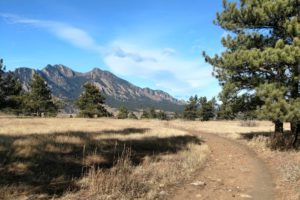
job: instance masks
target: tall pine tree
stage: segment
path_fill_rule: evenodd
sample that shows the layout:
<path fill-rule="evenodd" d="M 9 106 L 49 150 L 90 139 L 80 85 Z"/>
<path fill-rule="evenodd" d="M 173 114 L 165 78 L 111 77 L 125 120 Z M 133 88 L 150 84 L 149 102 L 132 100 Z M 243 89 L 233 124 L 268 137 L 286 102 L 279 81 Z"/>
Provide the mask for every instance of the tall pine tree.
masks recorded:
<path fill-rule="evenodd" d="M 84 90 L 76 102 L 76 104 L 80 111 L 80 115 L 84 117 L 96 117 L 94 116 L 100 117 L 104 117 L 111 116 L 111 115 L 105 108 L 103 104 L 104 104 L 105 98 L 100 91 L 94 84 L 90 83 L 87 83 L 83 85 L 84 89 Z"/>
<path fill-rule="evenodd" d="M 199 116 L 202 121 L 207 121 L 214 118 L 216 114 L 216 102 L 215 98 L 213 98 L 210 100 L 208 102 L 206 97 L 200 97 L 199 100 Z"/>
<path fill-rule="evenodd" d="M 22 98 L 21 99 L 22 88 L 20 83 L 16 78 L 12 72 L 7 72 L 5 71 L 5 67 L 3 61 L 3 59 L 0 59 L 0 110 L 7 112 L 14 112 L 18 113 L 21 106 L 21 102 Z"/>
<path fill-rule="evenodd" d="M 250 94 L 248 103 L 257 102 L 257 96 L 262 102 L 260 109 L 261 117 L 273 120 L 275 124 L 275 132 L 283 133 L 283 121 L 291 122 L 292 127 L 298 127 L 299 117 L 299 107 L 295 109 L 294 105 L 298 105 L 299 97 L 300 43 L 300 0 L 240 0 L 239 2 L 223 0 L 223 11 L 217 14 L 215 24 L 221 27 L 229 33 L 227 36 L 222 38 L 222 44 L 226 49 L 222 54 L 211 57 L 204 53 L 207 62 L 214 66 L 214 73 L 223 88 L 222 93 L 231 94 L 226 97 L 229 102 L 241 98 L 243 94 Z M 275 95 L 267 92 L 265 91 L 274 91 Z M 296 135 L 299 130 L 293 129 Z"/>
<path fill-rule="evenodd" d="M 197 95 L 193 96 L 192 95 L 189 99 L 189 101 L 187 105 L 185 106 L 183 114 L 183 118 L 189 120 L 195 120 L 197 117 L 198 108 L 199 104 Z"/>
<path fill-rule="evenodd" d="M 24 108 L 26 113 L 37 116 L 55 116 L 58 112 L 58 107 L 54 102 L 54 101 L 52 97 L 51 91 L 48 86 L 44 79 L 39 75 L 36 72 L 33 76 L 32 80 L 30 83 L 30 91 L 25 95 L 24 102 Z"/>

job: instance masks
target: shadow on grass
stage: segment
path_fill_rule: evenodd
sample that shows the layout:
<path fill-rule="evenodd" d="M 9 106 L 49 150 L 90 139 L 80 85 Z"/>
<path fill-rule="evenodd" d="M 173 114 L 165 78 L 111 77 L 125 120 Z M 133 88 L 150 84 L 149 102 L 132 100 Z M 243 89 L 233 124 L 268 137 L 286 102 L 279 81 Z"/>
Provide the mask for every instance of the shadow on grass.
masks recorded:
<path fill-rule="evenodd" d="M 132 134 L 136 133 L 141 134 L 145 133 L 151 129 L 148 128 L 124 128 L 126 129 L 114 130 L 105 130 L 101 131 L 101 133 L 108 134 L 121 134 L 125 135 Z"/>
<path fill-rule="evenodd" d="M 242 139 L 248 140 L 252 140 L 254 138 L 261 136 L 266 137 L 270 137 L 272 133 L 273 132 L 252 132 L 248 133 L 242 133 L 240 134 Z"/>
<path fill-rule="evenodd" d="M 282 139 L 283 139 L 283 144 L 280 145 L 282 146 L 275 146 L 276 148 L 273 147 L 273 148 L 268 145 L 270 149 L 275 150 L 284 150 L 282 151 L 291 150 L 300 150 L 300 140 L 298 140 L 295 147 L 292 146 L 292 144 L 294 140 L 294 135 L 289 131 L 285 131 Z M 241 139 L 246 139 L 244 140 L 250 141 L 260 136 L 265 137 L 269 140 L 271 139 L 273 132 L 251 132 L 249 133 L 241 133 Z"/>
<path fill-rule="evenodd" d="M 60 195 L 67 191 L 75 191 L 79 189 L 75 184 L 75 180 L 81 177 L 91 166 L 106 169 L 113 167 L 119 157 L 125 149 L 131 148 L 131 160 L 133 164 L 137 165 L 141 163 L 146 156 L 155 157 L 162 154 L 174 153 L 186 149 L 188 144 L 193 143 L 201 144 L 201 141 L 196 136 L 176 136 L 164 138 L 154 137 L 147 137 L 145 133 L 149 129 L 143 129 L 129 128 L 116 131 L 107 130 L 100 132 L 72 132 L 44 134 L 37 134 L 17 136 L 0 135 L 0 187 L 12 186 L 18 188 L 29 188 L 28 193 L 52 195 Z M 108 139 L 97 139 L 97 136 L 110 133 L 127 135 L 133 133 L 137 133 L 144 134 L 142 138 L 136 139 Z"/>

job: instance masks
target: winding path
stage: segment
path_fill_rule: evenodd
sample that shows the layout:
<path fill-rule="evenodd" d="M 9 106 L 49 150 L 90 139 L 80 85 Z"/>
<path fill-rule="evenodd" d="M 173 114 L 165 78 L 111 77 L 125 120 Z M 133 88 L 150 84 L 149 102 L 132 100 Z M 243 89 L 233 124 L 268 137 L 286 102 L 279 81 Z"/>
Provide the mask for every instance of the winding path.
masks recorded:
<path fill-rule="evenodd" d="M 195 177 L 193 181 L 176 190 L 170 199 L 173 200 L 190 200 L 197 199 L 213 200 L 244 199 L 267 200 L 274 200 L 273 184 L 271 175 L 264 162 L 257 157 L 256 153 L 246 146 L 236 141 L 218 136 L 210 133 L 194 132 L 192 134 L 199 136 L 208 144 L 211 151 L 211 153 L 202 171 Z"/>

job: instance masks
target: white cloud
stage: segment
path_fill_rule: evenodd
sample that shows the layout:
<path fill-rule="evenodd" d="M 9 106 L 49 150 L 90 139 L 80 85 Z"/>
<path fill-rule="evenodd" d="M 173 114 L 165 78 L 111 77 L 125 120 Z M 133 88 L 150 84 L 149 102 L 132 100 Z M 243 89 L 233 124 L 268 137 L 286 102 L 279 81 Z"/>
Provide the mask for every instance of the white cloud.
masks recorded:
<path fill-rule="evenodd" d="M 49 32 L 53 34 L 57 37 L 64 40 L 69 43 L 70 43 L 75 46 L 81 48 L 100 52 L 102 49 L 88 33 L 83 30 L 65 23 L 55 21 L 45 20 L 40 20 L 21 17 L 17 15 L 7 14 L 0 14 L 1 17 L 5 19 L 8 23 L 17 24 L 31 25 L 32 26 L 44 29 Z"/>
<path fill-rule="evenodd" d="M 214 80 L 211 74 L 211 67 L 199 59 L 191 60 L 184 59 L 170 54 L 167 57 L 164 52 L 165 49 L 150 49 L 133 45 L 118 41 L 114 41 L 109 49 L 114 49 L 118 52 L 112 52 L 104 56 L 104 60 L 106 64 L 112 71 L 114 73 L 125 76 L 136 76 L 153 81 L 157 86 L 176 95 L 181 95 L 187 93 L 192 94 L 211 84 Z M 139 59 L 138 60 L 134 59 L 136 55 Z M 117 53 L 121 50 L 122 54 Z"/>
<path fill-rule="evenodd" d="M 175 96 L 182 96 L 197 94 L 202 90 L 207 88 L 211 83 L 215 84 L 215 80 L 211 75 L 212 68 L 202 60 L 198 59 L 187 59 L 180 57 L 175 49 L 169 48 L 163 48 L 153 49 L 142 46 L 135 45 L 124 42 L 121 40 L 113 41 L 110 45 L 106 46 L 99 45 L 87 32 L 81 29 L 62 22 L 24 18 L 16 15 L 6 14 L 0 14 L 0 16 L 5 19 L 8 23 L 28 25 L 44 29 L 59 38 L 77 47 L 87 50 L 93 51 L 99 54 L 103 59 L 105 63 L 113 73 L 123 76 L 137 77 L 150 80 L 159 88 L 168 92 Z"/>

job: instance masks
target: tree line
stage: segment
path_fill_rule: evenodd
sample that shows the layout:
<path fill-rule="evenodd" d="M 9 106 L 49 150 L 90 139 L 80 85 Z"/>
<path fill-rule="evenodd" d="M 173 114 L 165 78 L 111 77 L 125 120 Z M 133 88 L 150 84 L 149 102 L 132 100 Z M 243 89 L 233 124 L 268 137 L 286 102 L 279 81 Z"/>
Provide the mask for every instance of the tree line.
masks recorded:
<path fill-rule="evenodd" d="M 0 111 L 8 113 L 12 113 L 18 115 L 35 116 L 39 117 L 56 116 L 63 103 L 59 99 L 52 96 L 51 91 L 45 80 L 41 76 L 34 72 L 31 82 L 30 80 L 28 91 L 23 89 L 21 84 L 11 71 L 6 73 L 2 58 L 0 61 Z M 113 114 L 107 111 L 105 107 L 105 97 L 95 85 L 91 83 L 87 83 L 83 85 L 83 91 L 75 102 L 75 105 L 79 111 L 78 116 L 83 117 L 113 117 Z M 148 110 L 143 110 L 141 117 L 141 119 L 155 119 L 166 120 L 171 118 L 163 111 L 156 111 L 153 107 Z M 129 112 L 125 106 L 121 106 L 116 117 L 119 119 L 138 119 L 137 115 L 133 112 Z"/>
<path fill-rule="evenodd" d="M 215 98 L 210 99 L 212 100 L 207 100 L 207 98 L 205 97 L 199 97 L 196 95 L 190 97 L 188 102 L 186 106 L 185 107 L 183 114 L 183 118 L 187 120 L 193 120 L 198 119 L 203 121 L 207 121 L 212 119 L 216 119 L 218 115 L 218 105 Z"/>
<path fill-rule="evenodd" d="M 6 72 L 5 67 L 3 63 L 3 59 L 0 59 L 0 111 L 7 112 L 17 114 L 31 115 L 38 116 L 54 116 L 57 114 L 59 106 L 59 101 L 51 96 L 51 92 L 46 83 L 38 74 L 33 74 L 33 78 L 29 85 L 29 91 L 23 90 L 21 83 L 17 79 L 12 72 Z"/>

